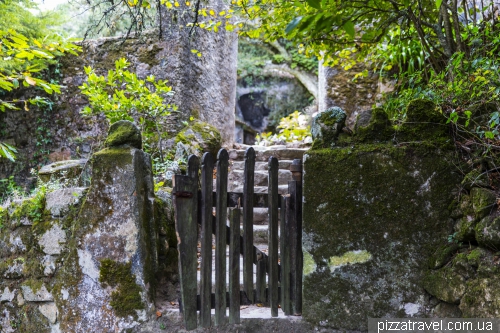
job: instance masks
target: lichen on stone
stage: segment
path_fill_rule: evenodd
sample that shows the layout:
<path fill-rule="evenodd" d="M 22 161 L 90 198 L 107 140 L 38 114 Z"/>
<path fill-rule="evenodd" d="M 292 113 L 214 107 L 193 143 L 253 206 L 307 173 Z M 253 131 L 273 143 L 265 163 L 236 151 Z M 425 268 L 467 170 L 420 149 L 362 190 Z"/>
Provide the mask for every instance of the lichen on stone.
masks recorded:
<path fill-rule="evenodd" d="M 345 253 L 341 256 L 334 256 L 330 257 L 329 261 L 330 269 L 333 271 L 339 267 L 346 265 L 364 263 L 372 259 L 372 255 L 368 251 L 364 250 L 358 250 L 354 251 L 349 251 Z"/>

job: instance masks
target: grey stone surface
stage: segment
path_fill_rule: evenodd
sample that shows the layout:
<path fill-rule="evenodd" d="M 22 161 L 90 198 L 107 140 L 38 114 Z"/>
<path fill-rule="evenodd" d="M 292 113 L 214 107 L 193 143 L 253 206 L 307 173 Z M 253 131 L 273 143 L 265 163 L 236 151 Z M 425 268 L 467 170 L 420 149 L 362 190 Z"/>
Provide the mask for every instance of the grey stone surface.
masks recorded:
<path fill-rule="evenodd" d="M 66 244 L 66 232 L 62 229 L 60 225 L 55 222 L 52 227 L 39 238 L 39 243 L 44 253 L 51 255 L 56 255 L 60 254 L 63 248 L 65 242 Z"/>
<path fill-rule="evenodd" d="M 67 331 L 84 332 L 94 331 L 97 326 L 101 331 L 123 331 L 139 325 L 153 310 L 152 296 L 155 284 L 154 273 L 157 266 L 156 252 L 157 232 L 154 228 L 153 205 L 154 197 L 150 156 L 142 151 L 126 146 L 107 148 L 93 155 L 93 173 L 92 182 L 76 222 L 78 226 L 76 233 L 78 241 L 75 256 L 60 269 L 64 270 L 76 266 L 75 278 L 71 281 L 60 277 L 61 291 L 60 298 L 66 298 L 65 304 L 57 304 L 60 315 L 59 322 Z M 129 292 L 107 282 L 111 277 L 101 278 L 102 260 L 131 269 L 126 274 L 130 274 L 138 287 L 137 294 L 131 295 L 139 298 L 141 305 L 136 304 L 130 315 L 123 316 L 110 304 L 115 294 Z M 77 313 L 77 321 L 73 313 Z"/>
<path fill-rule="evenodd" d="M 53 302 L 49 303 L 47 303 L 39 305 L 39 311 L 48 319 L 51 324 L 55 324 L 57 320 L 58 310 L 56 304 Z"/>
<path fill-rule="evenodd" d="M 55 273 L 56 267 L 56 259 L 55 257 L 50 255 L 45 255 L 42 260 L 43 272 L 45 276 L 51 276 Z"/>
<path fill-rule="evenodd" d="M 19 258 L 18 258 L 13 261 L 13 263 L 9 265 L 3 276 L 4 277 L 8 279 L 18 279 L 23 277 L 24 275 L 25 266 L 24 261 Z"/>
<path fill-rule="evenodd" d="M 85 187 L 73 187 L 69 188 L 65 188 L 46 193 L 46 204 L 45 208 L 50 211 L 53 217 L 62 217 L 68 213 L 72 205 L 78 204 L 84 193 L 86 189 Z"/>
<path fill-rule="evenodd" d="M 42 284 L 41 287 L 37 288 L 32 287 L 28 285 L 22 285 L 21 287 L 24 298 L 25 301 L 32 302 L 47 302 L 52 301 L 54 300 L 53 295 L 49 292 L 44 284 Z"/>
<path fill-rule="evenodd" d="M 68 160 L 52 163 L 43 167 L 38 171 L 38 175 L 40 179 L 44 182 L 55 181 L 62 183 L 69 183 L 74 186 L 85 186 L 88 181 L 88 175 L 86 169 L 87 163 L 87 159 L 82 159 L 78 160 Z"/>
<path fill-rule="evenodd" d="M 5 288 L 3 292 L 0 297 L 0 303 L 8 302 L 12 302 L 16 294 L 16 290 L 10 291 L 8 287 L 5 287 Z"/>

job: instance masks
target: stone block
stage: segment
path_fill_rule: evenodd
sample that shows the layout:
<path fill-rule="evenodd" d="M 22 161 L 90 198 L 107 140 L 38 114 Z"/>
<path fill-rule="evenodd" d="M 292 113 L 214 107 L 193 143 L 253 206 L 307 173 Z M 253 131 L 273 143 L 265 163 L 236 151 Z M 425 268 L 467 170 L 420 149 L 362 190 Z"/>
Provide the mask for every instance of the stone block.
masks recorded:
<path fill-rule="evenodd" d="M 455 166 L 451 162 L 454 151 L 440 150 L 414 145 L 399 147 L 388 144 L 359 144 L 350 147 L 309 151 L 304 157 L 303 222 L 304 274 L 303 291 L 303 317 L 314 324 L 325 323 L 325 328 L 345 331 L 366 331 L 368 318 L 396 318 L 425 316 L 430 305 L 428 295 L 422 285 L 426 270 L 436 249 L 446 241 L 452 227 L 449 207 L 454 198 L 454 189 L 461 183 L 455 172 Z"/>
<path fill-rule="evenodd" d="M 81 187 L 73 187 L 69 188 L 65 188 L 53 191 L 46 194 L 46 204 L 45 208 L 50 211 L 53 217 L 61 217 L 67 214 L 73 205 L 77 205 L 80 200 L 86 189 L 87 188 Z"/>

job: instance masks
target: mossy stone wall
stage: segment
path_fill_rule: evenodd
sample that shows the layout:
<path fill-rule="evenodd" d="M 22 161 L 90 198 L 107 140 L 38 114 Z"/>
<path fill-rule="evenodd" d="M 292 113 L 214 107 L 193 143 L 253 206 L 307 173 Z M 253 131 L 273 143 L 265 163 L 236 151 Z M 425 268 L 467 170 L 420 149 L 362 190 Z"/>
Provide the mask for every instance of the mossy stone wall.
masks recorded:
<path fill-rule="evenodd" d="M 453 163 L 453 151 L 417 143 L 398 146 L 389 143 L 367 144 L 355 144 L 344 147 L 311 151 L 306 154 L 304 165 L 303 245 L 305 261 L 303 299 L 303 317 L 314 324 L 340 330 L 367 330 L 367 317 L 379 318 L 424 317 L 430 314 L 429 296 L 423 288 L 422 281 L 427 265 L 428 259 L 439 245 L 447 243 L 447 237 L 452 231 L 453 221 L 450 217 L 449 206 L 453 199 L 454 190 L 461 180 Z"/>

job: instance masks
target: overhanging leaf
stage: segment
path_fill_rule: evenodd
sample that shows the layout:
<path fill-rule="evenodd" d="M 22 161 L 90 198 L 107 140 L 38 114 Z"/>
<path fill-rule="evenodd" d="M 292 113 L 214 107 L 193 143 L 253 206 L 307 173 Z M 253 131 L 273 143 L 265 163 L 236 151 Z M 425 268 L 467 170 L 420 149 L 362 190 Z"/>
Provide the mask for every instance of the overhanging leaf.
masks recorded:
<path fill-rule="evenodd" d="M 297 25 L 301 22 L 302 18 L 302 16 L 301 16 L 294 18 L 287 26 L 284 33 L 288 34 L 297 27 Z"/>
<path fill-rule="evenodd" d="M 321 9 L 321 5 L 320 0 L 306 0 L 309 5 L 310 6 L 316 9 Z"/>
<path fill-rule="evenodd" d="M 343 28 L 348 35 L 352 38 L 354 38 L 355 32 L 354 23 L 351 21 L 346 21 L 348 22 L 344 23 Z"/>
<path fill-rule="evenodd" d="M 436 3 L 436 8 L 439 10 L 441 6 L 442 0 L 436 0 L 435 5 Z"/>

